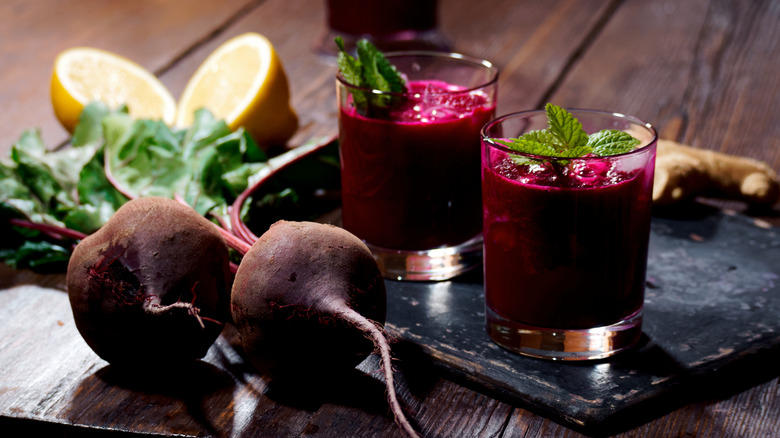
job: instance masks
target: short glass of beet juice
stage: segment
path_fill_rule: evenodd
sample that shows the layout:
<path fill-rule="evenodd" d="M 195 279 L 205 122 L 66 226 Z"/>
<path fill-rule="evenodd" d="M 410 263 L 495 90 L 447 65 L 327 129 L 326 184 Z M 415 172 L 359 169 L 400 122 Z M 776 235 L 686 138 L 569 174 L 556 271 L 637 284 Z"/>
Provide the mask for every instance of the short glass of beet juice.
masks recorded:
<path fill-rule="evenodd" d="M 386 58 L 406 79 L 406 92 L 390 93 L 356 87 L 348 83 L 339 73 L 336 80 L 339 111 L 339 129 L 343 226 L 364 241 L 372 251 L 385 278 L 415 281 L 436 281 L 450 279 L 482 264 L 482 233 L 480 165 L 480 129 L 495 116 L 498 70 L 489 62 L 454 53 L 430 52 L 395 52 L 386 54 Z M 355 105 L 354 93 L 370 94 L 372 98 L 385 97 L 394 104 L 386 108 Z"/>
<path fill-rule="evenodd" d="M 451 51 L 451 45 L 447 38 L 440 31 L 438 21 L 438 0 L 389 0 L 377 1 L 355 0 L 325 0 L 326 30 L 315 45 L 315 50 L 320 54 L 333 56 L 337 54 L 333 41 L 336 36 L 342 37 L 347 51 L 352 52 L 358 40 L 363 38 L 367 39 L 384 52 L 393 51 L 423 50 L 434 51 Z"/>
<path fill-rule="evenodd" d="M 632 151 L 605 157 L 588 155 L 577 158 L 553 158 L 519 153 L 501 144 L 495 139 L 517 138 L 530 131 L 546 129 L 548 119 L 544 110 L 510 114 L 491 121 L 482 130 L 482 161 L 485 311 L 487 335 L 498 345 L 523 355 L 556 360 L 585 360 L 606 358 L 631 347 L 640 339 L 644 298 L 657 134 L 651 125 L 630 116 L 593 110 L 569 110 L 589 135 L 606 128 L 628 132 L 641 143 Z"/>

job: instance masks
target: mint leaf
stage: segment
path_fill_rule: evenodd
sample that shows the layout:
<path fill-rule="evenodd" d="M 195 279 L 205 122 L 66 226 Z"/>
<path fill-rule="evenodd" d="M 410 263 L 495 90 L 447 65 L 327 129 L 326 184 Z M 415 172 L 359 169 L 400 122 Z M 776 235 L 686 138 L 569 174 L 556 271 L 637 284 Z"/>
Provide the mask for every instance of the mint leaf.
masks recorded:
<path fill-rule="evenodd" d="M 587 143 L 588 135 L 583 129 L 581 123 L 567 111 L 561 107 L 548 103 L 545 107 L 545 111 L 547 115 L 549 127 L 549 131 L 559 140 L 560 144 L 564 149 L 579 146 L 583 146 Z"/>
<path fill-rule="evenodd" d="M 400 93 L 406 90 L 405 80 L 395 67 L 387 60 L 382 52 L 368 40 L 364 39 L 359 40 L 357 44 L 357 59 L 346 51 L 341 37 L 337 37 L 336 41 L 339 51 L 337 61 L 341 74 L 345 81 L 353 86 L 390 93 Z M 360 90 L 351 90 L 353 102 L 359 113 L 366 115 L 376 115 L 377 111 L 381 112 L 393 106 L 398 100 L 395 96 L 378 94 Z"/>
<path fill-rule="evenodd" d="M 357 42 L 357 51 L 364 82 L 367 86 L 373 89 L 388 92 L 403 92 L 405 89 L 405 82 L 396 69 L 384 56 L 379 49 L 366 39 L 363 39 Z"/>
<path fill-rule="evenodd" d="M 338 67 L 342 75 L 347 82 L 355 86 L 362 87 L 366 86 L 363 82 L 361 73 L 360 62 L 348 53 L 345 49 L 342 37 L 336 37 L 335 41 L 339 49 L 337 60 Z"/>
<path fill-rule="evenodd" d="M 594 153 L 600 156 L 606 156 L 619 154 L 629 152 L 639 145 L 640 141 L 626 132 L 618 130 L 603 130 L 593 134 L 588 138 L 587 145 L 591 147 Z"/>
<path fill-rule="evenodd" d="M 522 137 L 516 139 L 512 139 L 508 141 L 496 139 L 495 141 L 513 150 L 519 152 L 526 154 L 553 157 L 558 157 L 558 150 L 552 145 L 534 140 L 534 139 Z"/>
<path fill-rule="evenodd" d="M 550 149 L 554 150 L 558 150 L 562 149 L 562 144 L 557 136 L 556 136 L 549 131 L 545 129 L 546 130 L 533 130 L 526 133 L 521 137 L 524 140 L 541 143 L 549 145 Z"/>
<path fill-rule="evenodd" d="M 506 146 L 511 149 L 525 154 L 534 155 L 541 157 L 566 158 L 576 158 L 591 153 L 591 148 L 588 146 L 578 146 L 571 148 L 561 149 L 553 145 L 521 137 L 517 139 L 513 139 L 509 141 L 501 140 L 494 140 L 497 142 Z M 513 157 L 516 164 L 525 164 L 542 162 L 545 160 L 536 159 L 529 157 Z M 564 165 L 568 162 L 560 162 Z"/>
<path fill-rule="evenodd" d="M 618 130 L 603 130 L 589 136 L 584 130 L 580 122 L 570 113 L 561 107 L 548 103 L 545 107 L 545 111 L 548 121 L 548 128 L 540 130 L 529 131 L 518 138 L 510 139 L 491 139 L 494 141 L 518 152 L 545 157 L 558 158 L 575 158 L 590 154 L 594 154 L 598 156 L 609 156 L 629 152 L 637 147 L 641 142 L 626 132 Z M 526 159 L 519 159 L 519 162 L 536 162 L 540 160 Z"/>

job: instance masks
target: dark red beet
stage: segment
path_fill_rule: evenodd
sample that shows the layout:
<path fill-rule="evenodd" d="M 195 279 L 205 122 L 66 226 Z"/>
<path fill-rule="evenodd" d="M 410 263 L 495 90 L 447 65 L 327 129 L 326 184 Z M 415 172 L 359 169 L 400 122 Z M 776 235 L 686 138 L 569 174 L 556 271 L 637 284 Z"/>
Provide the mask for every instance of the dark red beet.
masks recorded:
<path fill-rule="evenodd" d="M 331 378 L 355 367 L 375 350 L 381 355 L 387 387 L 388 398 L 397 422 L 411 435 L 416 434 L 404 416 L 395 395 L 389 345 L 383 331 L 386 309 L 386 294 L 384 281 L 368 248 L 354 235 L 339 227 L 319 223 L 279 221 L 271 226 L 252 246 L 244 256 L 237 270 L 231 294 L 231 313 L 239 333 L 244 351 L 253 365 L 267 377 L 285 381 L 313 381 Z"/>
<path fill-rule="evenodd" d="M 227 246 L 214 225 L 192 209 L 173 200 L 162 198 L 139 198 L 123 205 L 102 228 L 79 243 L 72 254 L 67 271 L 67 288 L 76 326 L 85 341 L 100 357 L 115 366 L 144 366 L 156 369 L 202 358 L 219 335 L 229 316 L 228 309 L 231 275 Z"/>

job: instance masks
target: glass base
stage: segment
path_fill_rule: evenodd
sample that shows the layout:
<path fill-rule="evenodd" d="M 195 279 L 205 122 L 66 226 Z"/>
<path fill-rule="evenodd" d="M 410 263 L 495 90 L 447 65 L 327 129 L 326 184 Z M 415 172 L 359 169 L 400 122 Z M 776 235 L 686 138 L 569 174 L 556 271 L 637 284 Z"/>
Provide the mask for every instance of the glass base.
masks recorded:
<path fill-rule="evenodd" d="M 482 236 L 480 235 L 470 240 L 457 246 L 415 251 L 390 249 L 379 247 L 366 243 L 376 260 L 383 277 L 387 279 L 413 281 L 437 281 L 448 280 L 482 265 Z"/>
<path fill-rule="evenodd" d="M 508 320 L 486 306 L 487 333 L 496 344 L 513 352 L 532 357 L 545 359 L 570 361 L 603 359 L 628 349 L 637 343 L 641 337 L 642 309 L 616 324 L 588 329 L 550 329 L 531 326 Z"/>
<path fill-rule="evenodd" d="M 447 38 L 437 29 L 419 31 L 413 30 L 401 31 L 393 34 L 376 36 L 366 35 L 351 35 L 329 30 L 325 32 L 314 42 L 313 49 L 315 53 L 334 62 L 338 54 L 338 49 L 335 43 L 335 38 L 340 35 L 344 41 L 345 48 L 350 54 L 355 54 L 357 41 L 363 38 L 367 38 L 380 49 L 384 52 L 418 50 L 436 51 L 447 52 L 451 51 L 451 45 Z"/>

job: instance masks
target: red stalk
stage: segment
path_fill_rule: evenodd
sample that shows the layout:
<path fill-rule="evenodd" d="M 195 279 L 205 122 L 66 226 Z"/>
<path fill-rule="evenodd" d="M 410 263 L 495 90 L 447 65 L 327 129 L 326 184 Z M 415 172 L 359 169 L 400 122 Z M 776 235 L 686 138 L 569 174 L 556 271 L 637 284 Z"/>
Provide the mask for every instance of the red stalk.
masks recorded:
<path fill-rule="evenodd" d="M 255 242 L 258 238 L 246 225 L 241 219 L 240 215 L 243 207 L 249 197 L 279 172 L 300 161 L 315 154 L 330 144 L 335 139 L 331 139 L 322 143 L 300 146 L 268 160 L 268 165 L 255 175 L 256 181 L 242 192 L 235 200 L 230 209 L 230 216 L 233 233 L 237 236 L 250 244 Z"/>
<path fill-rule="evenodd" d="M 88 236 L 81 232 L 64 227 L 42 223 L 38 223 L 23 219 L 12 218 L 7 221 L 14 226 L 41 231 L 49 236 L 58 240 L 70 239 L 79 240 L 83 239 Z"/>

